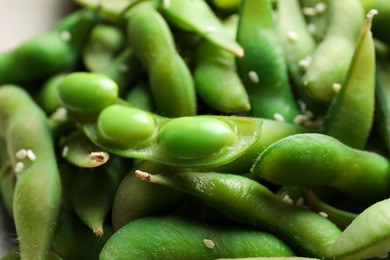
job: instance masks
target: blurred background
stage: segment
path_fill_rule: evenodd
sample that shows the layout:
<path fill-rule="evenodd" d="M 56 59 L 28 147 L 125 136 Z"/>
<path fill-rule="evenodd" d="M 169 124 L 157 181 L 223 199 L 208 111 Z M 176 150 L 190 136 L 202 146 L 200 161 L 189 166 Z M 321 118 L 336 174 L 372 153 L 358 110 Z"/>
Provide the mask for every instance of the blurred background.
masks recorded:
<path fill-rule="evenodd" d="M 0 0 L 0 53 L 13 48 L 17 46 L 28 39 L 46 31 L 50 29 L 59 18 L 70 12 L 75 5 L 71 0 Z M 0 201 L 0 258 L 2 258 L 14 244 L 11 241 L 16 239 L 16 237 L 13 225 L 9 218 L 5 213 L 2 201 Z"/>

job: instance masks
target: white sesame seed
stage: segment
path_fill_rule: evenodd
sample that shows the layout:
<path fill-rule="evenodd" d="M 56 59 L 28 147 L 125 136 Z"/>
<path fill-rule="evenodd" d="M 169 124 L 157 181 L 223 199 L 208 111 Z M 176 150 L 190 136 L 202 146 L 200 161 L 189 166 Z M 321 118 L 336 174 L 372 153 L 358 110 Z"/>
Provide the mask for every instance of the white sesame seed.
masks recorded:
<path fill-rule="evenodd" d="M 367 14 L 366 16 L 367 18 L 371 18 L 376 15 L 378 14 L 378 10 L 374 9 L 371 9 Z"/>
<path fill-rule="evenodd" d="M 296 205 L 301 206 L 304 204 L 304 198 L 303 197 L 299 197 L 296 202 Z"/>
<path fill-rule="evenodd" d="M 35 161 L 36 159 L 36 155 L 33 151 L 29 149 L 28 151 L 27 149 L 27 155 L 28 159 L 32 160 L 30 161 Z"/>
<path fill-rule="evenodd" d="M 68 146 L 64 146 L 62 150 L 62 157 L 66 157 L 69 151 L 69 147 Z"/>
<path fill-rule="evenodd" d="M 68 31 L 65 31 L 61 32 L 60 36 L 63 41 L 70 41 L 72 37 L 71 33 Z"/>
<path fill-rule="evenodd" d="M 308 30 L 310 34 L 314 34 L 317 33 L 317 28 L 315 24 L 311 23 L 310 22 L 307 26 L 307 30 Z"/>
<path fill-rule="evenodd" d="M 298 35 L 293 31 L 288 31 L 287 36 L 288 40 L 291 42 L 296 42 L 298 39 Z"/>
<path fill-rule="evenodd" d="M 317 12 L 316 8 L 310 7 L 304 7 L 302 10 L 303 14 L 307 16 L 313 16 L 317 14 Z"/>
<path fill-rule="evenodd" d="M 67 111 L 64 107 L 60 107 L 56 109 L 51 116 L 52 119 L 54 119 L 58 121 L 62 121 L 66 120 L 67 116 Z"/>
<path fill-rule="evenodd" d="M 203 243 L 206 247 L 211 249 L 215 247 L 215 245 L 214 241 L 213 241 L 209 239 L 203 239 L 202 243 L 203 241 Z"/>
<path fill-rule="evenodd" d="M 24 165 L 23 162 L 17 162 L 15 165 L 14 169 L 15 173 L 19 173 L 24 169 Z"/>
<path fill-rule="evenodd" d="M 249 71 L 248 76 L 250 80 L 254 83 L 259 83 L 259 78 L 258 74 L 254 71 Z"/>
<path fill-rule="evenodd" d="M 326 11 L 327 10 L 327 6 L 326 3 L 322 2 L 320 2 L 316 4 L 315 7 L 314 7 L 317 13 L 322 13 Z"/>
<path fill-rule="evenodd" d="M 212 32 L 216 32 L 216 27 L 214 26 L 208 26 L 205 28 L 205 32 L 212 33 Z"/>
<path fill-rule="evenodd" d="M 118 70 L 122 73 L 127 73 L 129 69 L 127 65 L 125 64 L 119 64 L 118 66 Z"/>
<path fill-rule="evenodd" d="M 25 158 L 26 158 L 27 154 L 27 150 L 25 149 L 19 149 L 21 150 L 17 151 L 15 155 L 17 159 L 21 160 Z"/>
<path fill-rule="evenodd" d="M 163 4 L 164 8 L 168 8 L 172 5 L 171 4 L 170 0 L 163 0 Z"/>
<path fill-rule="evenodd" d="M 320 211 L 319 213 L 318 211 L 318 214 L 325 218 L 329 217 L 327 216 L 329 215 L 325 212 Z"/>
<path fill-rule="evenodd" d="M 275 113 L 274 115 L 274 119 L 277 121 L 284 122 L 285 120 L 285 118 L 283 117 L 284 116 L 278 113 Z"/>
<path fill-rule="evenodd" d="M 337 83 L 333 83 L 332 86 L 333 91 L 336 93 L 338 93 L 340 90 L 342 86 L 340 85 L 342 84 Z"/>
<path fill-rule="evenodd" d="M 290 198 L 288 194 L 287 194 L 283 197 L 282 201 L 283 199 L 283 202 L 290 204 L 294 204 L 294 201 Z"/>

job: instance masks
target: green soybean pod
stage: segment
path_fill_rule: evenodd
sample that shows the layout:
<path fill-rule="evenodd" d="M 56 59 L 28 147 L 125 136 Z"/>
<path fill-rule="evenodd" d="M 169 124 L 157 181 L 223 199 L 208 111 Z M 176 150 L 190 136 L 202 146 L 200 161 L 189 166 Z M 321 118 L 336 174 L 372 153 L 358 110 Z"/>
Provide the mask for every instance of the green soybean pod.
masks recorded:
<path fill-rule="evenodd" d="M 169 22 L 181 28 L 198 33 L 203 38 L 210 43 L 231 53 L 237 57 L 242 57 L 244 54 L 243 48 L 232 38 L 229 35 L 223 28 L 222 22 L 220 20 L 213 11 L 206 1 L 202 0 L 198 0 L 194 1 L 190 0 L 170 0 L 168 4 L 162 4 L 160 7 L 160 11 Z"/>
<path fill-rule="evenodd" d="M 144 159 L 165 164 L 183 167 L 200 167 L 221 165 L 230 162 L 246 152 L 257 141 L 261 134 L 262 119 L 232 116 L 193 116 L 174 118 L 163 117 L 135 108 L 123 105 L 116 104 L 105 108 L 100 114 L 96 123 L 83 125 L 84 132 L 98 147 L 118 156 Z"/>
<path fill-rule="evenodd" d="M 190 71 L 183 59 L 176 50 L 174 40 L 168 24 L 157 10 L 148 2 L 138 4 L 126 14 L 127 20 L 127 32 L 130 46 L 141 62 L 147 69 L 150 84 L 153 96 L 158 110 L 162 115 L 171 117 L 196 115 L 196 97 L 193 79 Z"/>
<path fill-rule="evenodd" d="M 116 191 L 112 207 L 112 215 L 111 217 L 114 230 L 117 230 L 124 226 L 128 223 L 144 217 L 160 215 L 169 213 L 183 201 L 188 196 L 185 194 L 159 185 L 155 185 L 143 182 L 136 178 L 134 174 L 135 170 L 140 169 L 146 171 L 158 172 L 165 171 L 171 167 L 159 164 L 149 161 L 141 161 L 140 163 L 136 164 L 126 176 L 122 180 Z"/>
<path fill-rule="evenodd" d="M 112 79 L 105 75 L 99 73 L 85 72 L 72 72 L 65 77 L 60 84 L 57 91 L 57 95 L 59 102 L 68 112 L 70 116 L 79 121 L 94 121 L 99 113 L 106 107 L 115 103 L 118 98 L 118 85 Z"/>
<path fill-rule="evenodd" d="M 75 64 L 76 60 L 79 56 L 83 44 L 87 38 L 90 30 L 95 24 L 95 13 L 90 10 L 84 9 L 67 16 L 57 24 L 51 31 L 33 38 L 17 47 L 0 55 L 0 84 L 10 83 L 13 84 L 23 84 L 38 80 L 45 80 L 46 78 L 68 69 Z"/>
<path fill-rule="evenodd" d="M 298 109 L 289 85 L 287 67 L 284 57 L 283 50 L 272 15 L 272 6 L 270 0 L 243 0 L 240 9 L 240 17 L 238 26 L 237 39 L 238 43 L 242 45 L 245 51 L 245 55 L 241 58 L 237 58 L 237 68 L 240 76 L 247 90 L 249 96 L 252 116 L 272 119 L 276 118 L 289 122 L 293 122 L 298 113 Z"/>
<path fill-rule="evenodd" d="M 390 246 L 390 227 L 388 223 L 389 213 L 388 209 L 390 205 L 390 199 L 384 199 L 371 205 L 358 215 L 336 240 L 327 248 L 326 255 L 327 259 L 349 260 L 358 259 L 387 258 Z"/>
<path fill-rule="evenodd" d="M 308 256 L 322 258 L 325 254 L 327 247 L 339 236 L 341 232 L 334 223 L 314 212 L 302 207 L 286 203 L 279 197 L 273 193 L 267 188 L 258 182 L 242 176 L 224 173 L 207 172 L 177 171 L 165 172 L 154 175 L 140 171 L 135 172 L 136 176 L 142 180 L 163 185 L 189 194 L 201 199 L 225 216 L 233 221 L 273 233 L 284 241 L 298 254 Z"/>
<path fill-rule="evenodd" d="M 346 79 L 341 88 L 332 101 L 325 118 L 323 126 L 322 133 L 329 135 L 337 139 L 354 148 L 363 149 L 370 134 L 374 119 L 375 95 L 375 81 L 376 67 L 375 63 L 376 57 L 373 37 L 371 31 L 371 25 L 373 17 L 378 11 L 375 10 L 368 12 L 366 20 L 362 27 L 361 31 Z"/>
<path fill-rule="evenodd" d="M 312 56 L 312 60 L 304 76 L 303 81 L 307 92 L 312 98 L 318 102 L 328 104 L 333 98 L 335 94 L 333 87 L 336 84 L 342 84 L 345 80 L 352 58 L 359 32 L 364 20 L 364 12 L 360 0 L 346 0 L 342 1 L 336 0 L 330 0 L 329 5 L 329 26 L 325 36 Z"/>
<path fill-rule="evenodd" d="M 366 205 L 375 202 L 388 196 L 390 185 L 388 181 L 390 177 L 390 162 L 387 158 L 375 153 L 352 148 L 346 145 L 334 138 L 326 135 L 313 133 L 307 133 L 286 137 L 276 142 L 263 151 L 254 165 L 251 171 L 255 174 L 273 183 L 285 185 L 310 186 L 323 186 L 332 187 L 338 190 L 345 196 Z"/>
<path fill-rule="evenodd" d="M 107 24 L 97 24 L 91 31 L 88 39 L 85 44 L 83 48 L 82 55 L 83 63 L 87 70 L 91 72 L 95 72 L 106 66 L 111 63 L 117 52 L 124 46 L 125 40 L 125 36 L 123 31 L 118 27 L 113 25 Z"/>
<path fill-rule="evenodd" d="M 139 219 L 126 225 L 117 231 L 108 241 L 102 250 L 99 259 L 136 259 L 140 258 L 168 260 L 169 259 L 214 259 L 220 257 L 239 257 L 262 256 L 292 256 L 293 253 L 289 247 L 276 237 L 268 233 L 241 227 L 219 226 L 193 219 L 174 216 L 166 217 L 152 217 Z"/>
<path fill-rule="evenodd" d="M 2 85 L 0 89 L 0 136 L 5 139 L 8 153 L 16 180 L 16 184 L 13 196 L 13 213 L 15 225 L 21 252 L 21 259 L 42 259 L 46 257 L 53 237 L 57 219 L 60 211 L 61 201 L 61 184 L 51 133 L 46 115 L 40 107 L 34 102 L 29 94 L 20 87 L 13 85 Z"/>
<path fill-rule="evenodd" d="M 250 110 L 250 104 L 248 95 L 244 86 L 236 70 L 236 63 L 235 58 L 233 55 L 218 47 L 213 45 L 206 40 L 202 40 L 196 47 L 196 62 L 193 75 L 195 83 L 196 90 L 202 100 L 211 107 L 221 112 L 231 113 L 246 112 Z M 235 33 L 238 16 L 232 16 L 224 23 L 225 27 L 221 28 L 221 30 L 230 30 L 235 32 L 231 36 L 235 38 Z M 231 29 L 226 27 L 234 27 Z"/>

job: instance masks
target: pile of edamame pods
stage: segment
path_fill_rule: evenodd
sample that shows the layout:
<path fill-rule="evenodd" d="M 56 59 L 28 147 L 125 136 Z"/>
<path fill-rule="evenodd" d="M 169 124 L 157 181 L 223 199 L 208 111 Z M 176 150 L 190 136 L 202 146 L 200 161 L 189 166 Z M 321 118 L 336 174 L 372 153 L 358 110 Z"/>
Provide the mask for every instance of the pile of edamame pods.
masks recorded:
<path fill-rule="evenodd" d="M 377 0 L 75 0 L 79 8 L 58 21 L 52 29 L 27 41 L 14 49 L 0 53 L 0 198 L 15 228 L 14 247 L 3 259 L 239 259 L 278 260 L 321 259 L 325 260 L 390 259 L 390 53 L 390 1 Z"/>

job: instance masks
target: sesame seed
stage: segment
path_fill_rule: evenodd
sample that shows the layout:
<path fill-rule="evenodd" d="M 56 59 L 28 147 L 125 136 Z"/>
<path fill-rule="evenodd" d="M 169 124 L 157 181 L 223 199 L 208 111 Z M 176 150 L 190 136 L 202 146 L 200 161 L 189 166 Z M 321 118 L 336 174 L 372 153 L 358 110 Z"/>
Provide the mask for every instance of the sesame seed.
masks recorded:
<path fill-rule="evenodd" d="M 250 80 L 254 83 L 259 83 L 259 78 L 258 74 L 254 71 L 249 71 L 248 76 Z"/>
<path fill-rule="evenodd" d="M 163 5 L 165 8 L 169 8 L 171 5 L 171 1 L 169 0 L 163 0 Z"/>
<path fill-rule="evenodd" d="M 317 13 L 322 13 L 326 11 L 327 10 L 327 6 L 326 3 L 320 2 L 316 4 L 315 7 L 314 7 Z"/>
<path fill-rule="evenodd" d="M 125 64 L 119 64 L 118 69 L 121 73 L 127 73 L 129 69 L 127 65 Z"/>
<path fill-rule="evenodd" d="M 296 42 L 298 40 L 298 36 L 294 31 L 290 31 L 287 33 L 287 37 L 290 42 Z"/>
<path fill-rule="evenodd" d="M 283 198 L 283 202 L 290 204 L 294 204 L 294 201 L 290 198 L 288 194 L 286 194 Z"/>
<path fill-rule="evenodd" d="M 25 149 L 20 149 L 15 155 L 17 159 L 21 160 L 25 158 L 26 158 L 27 154 L 27 150 Z"/>
<path fill-rule="evenodd" d="M 69 147 L 68 146 L 64 146 L 62 150 L 62 157 L 66 157 L 69 151 Z"/>
<path fill-rule="evenodd" d="M 302 10 L 303 14 L 307 16 L 313 16 L 317 14 L 317 12 L 316 8 L 310 7 L 304 7 Z"/>
<path fill-rule="evenodd" d="M 70 41 L 72 37 L 70 32 L 68 31 L 65 31 L 61 32 L 60 36 L 63 41 Z"/>
<path fill-rule="evenodd" d="M 342 86 L 340 85 L 342 84 L 337 83 L 333 83 L 332 86 L 333 91 L 336 93 L 338 93 L 340 90 Z"/>
<path fill-rule="evenodd" d="M 214 241 L 213 241 L 209 239 L 203 239 L 202 243 L 203 241 L 203 243 L 206 247 L 211 249 L 215 247 L 215 245 Z"/>
<path fill-rule="evenodd" d="M 28 159 L 32 160 L 30 161 L 35 161 L 36 160 L 36 156 L 34 152 L 33 151 L 29 149 L 28 151 L 27 149 L 27 155 Z"/>
<path fill-rule="evenodd" d="M 315 24 L 311 23 L 310 22 L 307 26 L 307 28 L 310 34 L 314 34 L 317 33 L 317 28 Z"/>
<path fill-rule="evenodd" d="M 367 14 L 366 16 L 367 18 L 371 18 L 376 15 L 378 14 L 378 10 L 374 9 L 371 9 Z"/>
<path fill-rule="evenodd" d="M 216 27 L 214 26 L 208 26 L 205 28 L 205 32 L 210 32 L 208 33 L 215 32 L 216 32 Z"/>
<path fill-rule="evenodd" d="M 24 165 L 23 162 L 17 162 L 15 165 L 14 169 L 15 173 L 19 173 L 24 169 Z"/>
<path fill-rule="evenodd" d="M 320 211 L 319 213 L 318 211 L 318 214 L 325 218 L 329 217 L 327 216 L 329 215 L 325 212 Z"/>
<path fill-rule="evenodd" d="M 275 113 L 274 115 L 274 119 L 277 121 L 284 122 L 285 120 L 285 118 L 283 117 L 284 116 L 278 113 Z"/>

